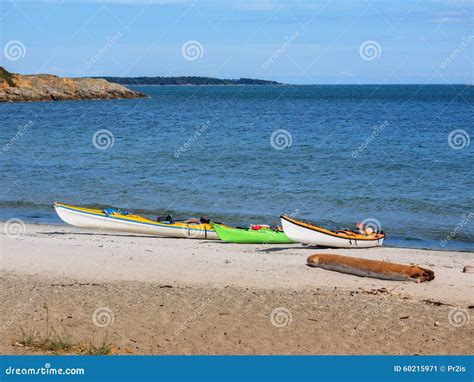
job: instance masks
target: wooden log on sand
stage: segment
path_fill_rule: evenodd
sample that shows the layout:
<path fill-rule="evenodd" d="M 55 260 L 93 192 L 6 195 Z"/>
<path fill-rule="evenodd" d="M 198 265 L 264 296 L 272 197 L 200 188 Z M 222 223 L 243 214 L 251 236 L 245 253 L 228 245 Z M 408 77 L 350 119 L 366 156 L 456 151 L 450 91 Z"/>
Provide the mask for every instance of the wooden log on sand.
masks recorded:
<path fill-rule="evenodd" d="M 466 265 L 463 269 L 463 273 L 474 273 L 474 266 L 472 266 Z"/>
<path fill-rule="evenodd" d="M 308 257 L 307 261 L 307 265 L 333 271 L 365 277 L 377 278 L 387 280 L 423 282 L 433 280 L 435 276 L 432 270 L 416 266 L 406 265 L 366 259 L 330 254 L 316 254 Z"/>

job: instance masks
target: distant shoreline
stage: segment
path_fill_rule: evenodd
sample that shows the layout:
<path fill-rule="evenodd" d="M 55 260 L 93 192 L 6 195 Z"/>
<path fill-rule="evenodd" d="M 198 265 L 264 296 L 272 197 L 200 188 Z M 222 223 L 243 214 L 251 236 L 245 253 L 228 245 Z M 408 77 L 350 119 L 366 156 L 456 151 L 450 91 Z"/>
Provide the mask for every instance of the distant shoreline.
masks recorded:
<path fill-rule="evenodd" d="M 460 83 L 448 84 L 302 84 L 282 83 L 262 85 L 248 84 L 148 84 L 126 83 L 122 83 L 123 86 L 136 86 L 159 87 L 178 87 L 203 86 L 207 87 L 216 86 L 227 87 L 225 86 L 240 87 L 251 86 L 274 87 L 284 87 L 288 86 L 295 87 L 316 86 L 321 87 L 344 87 L 342 86 L 351 87 L 374 87 L 372 86 L 381 87 L 421 87 L 442 86 L 454 86 L 473 87 L 474 84 L 464 84 Z M 103 77 L 96 77 L 99 78 L 105 78 Z"/>
<path fill-rule="evenodd" d="M 203 86 L 207 87 L 216 86 L 223 87 L 230 86 L 235 87 L 258 86 L 266 86 L 264 87 L 271 86 L 315 86 L 313 85 L 300 85 L 286 84 L 282 83 L 271 85 L 259 85 L 237 84 L 163 84 L 165 85 L 159 84 L 143 84 L 127 83 L 122 84 L 125 86 L 135 86 L 158 87 L 187 87 L 191 86 L 194 87 Z"/>
<path fill-rule="evenodd" d="M 223 79 L 211 77 L 189 76 L 164 77 L 160 76 L 119 77 L 112 76 L 103 76 L 99 77 L 91 77 L 95 79 L 103 79 L 109 82 L 116 83 L 122 85 L 153 85 L 162 86 L 166 85 L 189 86 L 196 85 L 200 86 L 207 85 L 257 85 L 261 86 L 276 85 L 281 85 L 283 84 L 276 81 L 256 79 L 247 78 L 231 79 Z"/>

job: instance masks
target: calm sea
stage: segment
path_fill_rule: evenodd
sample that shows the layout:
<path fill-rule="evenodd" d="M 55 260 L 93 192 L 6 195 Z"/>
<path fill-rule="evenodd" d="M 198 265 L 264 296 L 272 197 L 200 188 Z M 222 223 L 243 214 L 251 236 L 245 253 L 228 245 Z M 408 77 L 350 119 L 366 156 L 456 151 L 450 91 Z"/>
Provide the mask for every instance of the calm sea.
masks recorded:
<path fill-rule="evenodd" d="M 31 222 L 60 223 L 51 206 L 53 201 L 92 206 L 105 205 L 129 209 L 152 217 L 170 212 L 177 218 L 205 215 L 215 220 L 241 226 L 251 223 L 278 223 L 280 213 L 285 213 L 332 228 L 353 226 L 360 219 L 379 224 L 387 234 L 386 245 L 474 251 L 474 141 L 474 86 L 307 86 L 133 87 L 149 95 L 147 99 L 0 104 L 0 219 L 15 217 Z"/>

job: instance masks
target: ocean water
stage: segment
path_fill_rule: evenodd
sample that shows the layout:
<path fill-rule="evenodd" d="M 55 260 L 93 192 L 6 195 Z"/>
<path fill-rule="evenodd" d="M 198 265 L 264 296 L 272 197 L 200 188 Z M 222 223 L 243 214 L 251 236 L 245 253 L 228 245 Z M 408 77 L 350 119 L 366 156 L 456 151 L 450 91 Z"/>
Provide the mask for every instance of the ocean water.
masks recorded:
<path fill-rule="evenodd" d="M 176 218 L 204 215 L 218 221 L 241 226 L 256 223 L 278 224 L 281 212 L 331 228 L 350 227 L 359 219 L 380 225 L 387 235 L 386 245 L 474 251 L 474 141 L 474 86 L 412 86 L 282 86 L 132 87 L 149 95 L 146 99 L 77 101 L 0 104 L 0 220 L 16 217 L 31 222 L 60 223 L 51 206 L 53 201 L 92 206 L 105 205 L 128 209 L 153 217 L 171 212 Z"/>

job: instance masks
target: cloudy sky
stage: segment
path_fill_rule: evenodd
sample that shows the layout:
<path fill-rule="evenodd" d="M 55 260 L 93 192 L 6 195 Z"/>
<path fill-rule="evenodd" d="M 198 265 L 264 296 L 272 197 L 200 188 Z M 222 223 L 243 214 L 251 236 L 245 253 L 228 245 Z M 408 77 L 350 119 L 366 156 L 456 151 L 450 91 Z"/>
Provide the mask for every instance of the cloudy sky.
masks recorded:
<path fill-rule="evenodd" d="M 232 78 L 246 77 L 270 79 L 295 84 L 444 83 L 473 83 L 474 22 L 472 0 L 376 1 L 346 1 L 208 0 L 200 1 L 174 0 L 34 1 L 17 1 L 1 0 L 0 5 L 0 39 L 3 50 L 1 65 L 14 72 L 27 73 L 51 73 L 67 76 L 114 75 L 118 76 L 159 75 L 165 76 L 192 75 Z"/>

